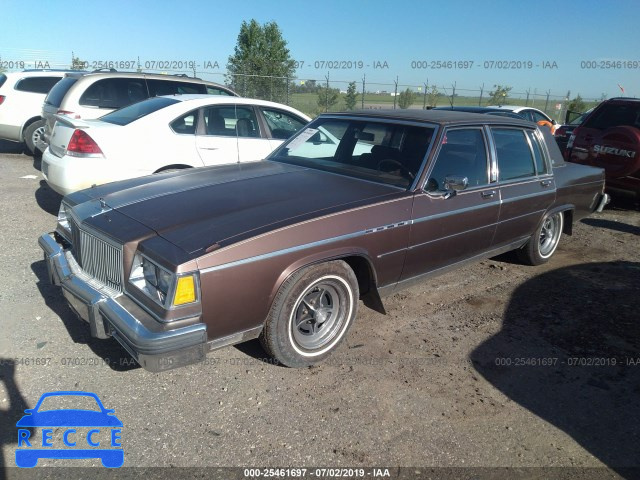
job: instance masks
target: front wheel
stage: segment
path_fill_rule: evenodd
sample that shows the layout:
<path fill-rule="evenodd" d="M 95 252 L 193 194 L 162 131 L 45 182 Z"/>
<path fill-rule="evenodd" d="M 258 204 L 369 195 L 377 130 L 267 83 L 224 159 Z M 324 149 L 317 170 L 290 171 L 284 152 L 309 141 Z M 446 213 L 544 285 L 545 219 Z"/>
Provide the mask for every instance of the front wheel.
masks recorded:
<path fill-rule="evenodd" d="M 301 269 L 284 282 L 276 296 L 260 338 L 262 344 L 266 351 L 282 364 L 291 367 L 305 367 L 320 363 L 334 351 L 346 335 L 357 313 L 359 294 L 357 279 L 352 269 L 343 261 L 333 261 Z"/>
<path fill-rule="evenodd" d="M 542 222 L 532 237 L 518 252 L 519 259 L 530 265 L 539 265 L 548 261 L 555 251 L 559 243 L 563 228 L 563 220 L 564 216 L 562 212 L 557 212 L 545 216 Z"/>

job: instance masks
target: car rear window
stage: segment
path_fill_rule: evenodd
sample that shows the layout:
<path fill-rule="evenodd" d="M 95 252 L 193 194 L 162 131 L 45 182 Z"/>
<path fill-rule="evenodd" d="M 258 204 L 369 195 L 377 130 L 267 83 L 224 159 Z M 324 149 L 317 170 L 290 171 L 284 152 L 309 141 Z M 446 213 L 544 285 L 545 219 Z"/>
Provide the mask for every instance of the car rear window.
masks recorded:
<path fill-rule="evenodd" d="M 168 106 L 179 102 L 179 101 L 171 98 L 159 97 L 154 97 L 125 107 L 100 117 L 100 120 L 110 123 L 120 125 L 127 125 L 143 117 Z"/>
<path fill-rule="evenodd" d="M 154 96 L 172 95 L 181 94 L 207 94 L 207 88 L 204 84 L 185 82 L 170 80 L 148 79 L 147 82 L 149 89 L 149 96 L 153 97 Z"/>
<path fill-rule="evenodd" d="M 41 76 L 37 77 L 32 77 L 19 80 L 15 87 L 16 90 L 20 91 L 43 94 L 47 94 L 52 88 L 61 78 L 60 76 L 48 77 Z"/>
<path fill-rule="evenodd" d="M 640 128 L 640 103 L 629 104 L 611 103 L 604 105 L 593 113 L 586 121 L 584 125 L 587 128 L 591 128 L 603 130 L 604 129 L 617 126 L 632 126 Z"/>
<path fill-rule="evenodd" d="M 7 78 L 6 75 L 0 73 L 0 87 L 2 87 L 2 86 L 5 82 Z"/>
<path fill-rule="evenodd" d="M 51 89 L 49 93 L 45 99 L 45 104 L 50 105 L 56 107 L 60 107 L 61 104 L 64 97 L 71 87 L 77 82 L 78 78 L 74 77 L 65 77 L 57 82 Z"/>

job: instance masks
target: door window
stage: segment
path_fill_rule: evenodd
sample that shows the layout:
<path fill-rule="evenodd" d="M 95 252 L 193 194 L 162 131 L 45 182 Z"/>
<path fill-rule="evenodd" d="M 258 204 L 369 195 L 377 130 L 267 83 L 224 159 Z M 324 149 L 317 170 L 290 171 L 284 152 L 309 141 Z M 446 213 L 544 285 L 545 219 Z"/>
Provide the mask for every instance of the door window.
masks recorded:
<path fill-rule="evenodd" d="M 307 123 L 304 119 L 297 117 L 283 111 L 274 109 L 262 108 L 261 111 L 271 132 L 271 137 L 275 139 L 280 139 L 285 140 L 287 139 L 301 128 Z"/>
<path fill-rule="evenodd" d="M 488 181 L 487 156 L 483 134 L 480 128 L 449 129 L 445 134 L 434 166 L 427 182 L 427 191 L 433 192 L 445 190 L 445 178 L 451 176 L 467 177 L 469 188 L 486 185 Z"/>
<path fill-rule="evenodd" d="M 204 109 L 205 135 L 228 136 L 246 138 L 260 138 L 260 133 L 256 116 L 253 107 L 229 105 L 208 107 Z"/>
<path fill-rule="evenodd" d="M 115 78 L 107 78 L 95 82 L 83 93 L 79 101 L 80 105 L 97 107 L 102 108 L 117 109 L 148 98 L 146 86 L 143 79 Z"/>
<path fill-rule="evenodd" d="M 530 177 L 535 175 L 534 161 L 532 151 L 523 130 L 515 128 L 491 128 L 496 148 L 499 173 L 498 177 L 500 181 L 506 181 L 520 179 Z"/>

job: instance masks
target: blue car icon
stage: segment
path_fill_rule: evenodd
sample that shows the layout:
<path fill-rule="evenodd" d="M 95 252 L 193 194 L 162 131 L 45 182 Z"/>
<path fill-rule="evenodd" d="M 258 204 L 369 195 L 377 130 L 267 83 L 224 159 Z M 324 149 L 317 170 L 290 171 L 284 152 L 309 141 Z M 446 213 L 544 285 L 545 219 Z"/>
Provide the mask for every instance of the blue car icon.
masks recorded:
<path fill-rule="evenodd" d="M 99 398 L 95 393 L 79 391 L 58 391 L 43 394 L 34 408 L 25 410 L 26 414 L 17 422 L 18 432 L 18 447 L 27 447 L 16 449 L 15 457 L 17 466 L 26 468 L 35 467 L 39 458 L 62 459 L 77 459 L 100 458 L 103 467 L 114 468 L 121 467 L 124 461 L 124 453 L 120 443 L 123 424 L 114 414 L 114 410 L 105 408 Z M 92 397 L 95 401 L 100 410 L 74 409 L 63 409 L 39 411 L 44 400 L 50 397 Z M 64 445 L 72 448 L 54 449 L 51 437 L 55 428 L 58 433 L 60 428 L 64 429 L 63 435 Z M 37 444 L 36 439 L 31 439 L 31 429 L 37 427 L 42 428 L 42 448 Z M 104 437 L 104 430 L 108 430 L 111 448 L 104 448 L 104 441 L 100 442 L 96 439 L 97 435 Z M 93 427 L 82 440 L 74 427 Z M 88 448 L 73 448 L 78 444 L 82 445 L 84 439 Z"/>

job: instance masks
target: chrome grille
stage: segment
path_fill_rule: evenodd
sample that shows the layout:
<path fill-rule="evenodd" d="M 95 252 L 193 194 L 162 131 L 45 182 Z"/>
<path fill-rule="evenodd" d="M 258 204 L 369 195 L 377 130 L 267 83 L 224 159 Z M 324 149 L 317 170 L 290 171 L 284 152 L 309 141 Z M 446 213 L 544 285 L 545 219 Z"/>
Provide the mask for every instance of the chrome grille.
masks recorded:
<path fill-rule="evenodd" d="M 118 292 L 123 292 L 123 270 L 122 247 L 115 246 L 107 242 L 99 237 L 79 228 L 75 220 L 71 219 L 69 221 L 72 237 L 72 252 L 78 264 L 84 273 L 96 280 L 102 283 L 109 288 Z"/>

